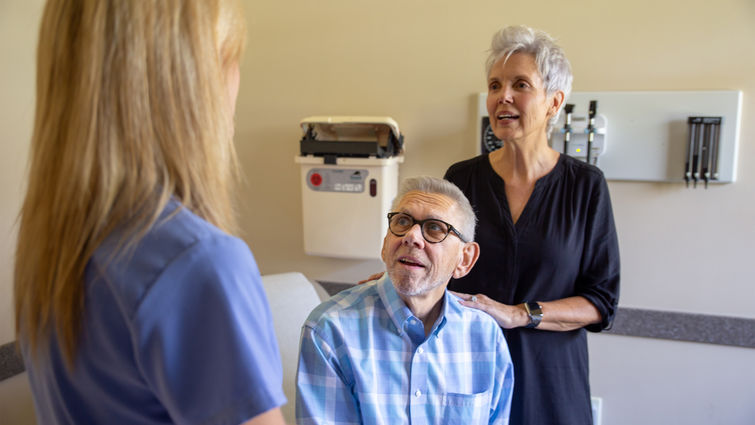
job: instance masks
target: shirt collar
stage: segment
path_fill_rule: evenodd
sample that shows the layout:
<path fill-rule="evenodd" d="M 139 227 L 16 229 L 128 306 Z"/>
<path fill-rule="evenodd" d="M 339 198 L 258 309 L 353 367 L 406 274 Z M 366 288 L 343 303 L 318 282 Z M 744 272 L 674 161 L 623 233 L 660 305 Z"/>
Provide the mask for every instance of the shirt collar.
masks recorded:
<path fill-rule="evenodd" d="M 399 335 L 405 334 L 404 327 L 406 322 L 412 318 L 417 319 L 406 305 L 397 292 L 387 272 L 376 282 L 378 293 L 395 328 L 395 332 Z M 444 327 L 447 321 L 445 316 L 450 312 L 459 311 L 461 307 L 458 303 L 457 298 L 452 296 L 447 289 L 444 293 L 443 307 L 431 333 L 437 336 L 438 332 Z"/>

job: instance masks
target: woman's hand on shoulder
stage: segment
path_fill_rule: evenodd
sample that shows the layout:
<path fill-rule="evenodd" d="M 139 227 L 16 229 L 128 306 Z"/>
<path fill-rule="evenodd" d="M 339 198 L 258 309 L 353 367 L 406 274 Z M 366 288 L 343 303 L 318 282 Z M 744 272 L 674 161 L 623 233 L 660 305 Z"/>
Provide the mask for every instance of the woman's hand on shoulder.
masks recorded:
<path fill-rule="evenodd" d="M 496 320 L 499 326 L 505 329 L 509 329 L 526 326 L 529 322 L 529 317 L 522 306 L 518 306 L 507 305 L 496 301 L 483 294 L 475 294 L 475 295 L 449 291 L 461 299 L 460 304 L 486 312 L 488 314 Z"/>
<path fill-rule="evenodd" d="M 376 280 L 381 278 L 385 272 L 380 272 L 372 275 L 366 279 L 361 281 L 357 282 L 357 285 L 360 285 L 371 281 Z"/>

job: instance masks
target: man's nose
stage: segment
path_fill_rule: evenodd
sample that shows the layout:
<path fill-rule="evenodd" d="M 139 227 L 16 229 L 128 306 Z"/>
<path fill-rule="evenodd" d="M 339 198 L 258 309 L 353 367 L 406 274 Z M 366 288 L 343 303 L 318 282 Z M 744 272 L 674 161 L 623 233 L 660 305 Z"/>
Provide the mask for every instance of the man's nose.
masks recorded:
<path fill-rule="evenodd" d="M 402 243 L 409 245 L 423 246 L 425 241 L 422 232 L 420 223 L 415 223 L 406 233 L 403 237 Z"/>

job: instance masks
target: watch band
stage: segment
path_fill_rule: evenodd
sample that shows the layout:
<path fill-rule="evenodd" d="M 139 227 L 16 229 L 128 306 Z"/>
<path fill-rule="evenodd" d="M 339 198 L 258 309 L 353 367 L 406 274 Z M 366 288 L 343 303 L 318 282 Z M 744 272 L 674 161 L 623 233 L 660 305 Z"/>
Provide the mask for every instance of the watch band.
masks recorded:
<path fill-rule="evenodd" d="M 524 302 L 524 306 L 531 322 L 525 328 L 536 328 L 540 323 L 543 317 L 543 313 L 542 308 L 540 304 L 536 302 Z"/>

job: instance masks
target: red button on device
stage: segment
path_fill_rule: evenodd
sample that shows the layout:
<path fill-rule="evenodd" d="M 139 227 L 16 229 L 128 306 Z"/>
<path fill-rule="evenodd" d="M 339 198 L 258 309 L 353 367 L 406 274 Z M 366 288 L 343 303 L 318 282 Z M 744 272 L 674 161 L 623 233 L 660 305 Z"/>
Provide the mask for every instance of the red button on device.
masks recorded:
<path fill-rule="evenodd" d="M 318 186 L 322 184 L 322 176 L 318 173 L 313 173 L 310 177 L 310 181 L 313 186 Z"/>

